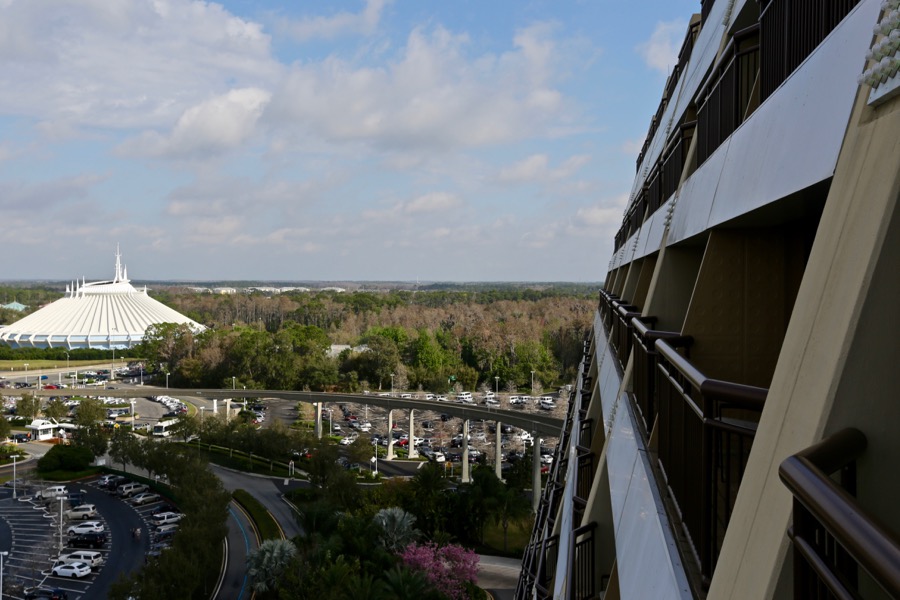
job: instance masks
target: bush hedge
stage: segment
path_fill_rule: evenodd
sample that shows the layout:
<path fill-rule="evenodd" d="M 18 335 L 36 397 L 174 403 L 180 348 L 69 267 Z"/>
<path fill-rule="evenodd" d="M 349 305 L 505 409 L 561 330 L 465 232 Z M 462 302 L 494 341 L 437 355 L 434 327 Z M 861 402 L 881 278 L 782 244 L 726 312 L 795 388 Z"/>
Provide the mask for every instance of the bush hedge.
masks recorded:
<path fill-rule="evenodd" d="M 233 498 L 245 509 L 256 526 L 262 542 L 269 539 L 283 539 L 283 535 L 281 530 L 273 516 L 269 512 L 259 501 L 248 492 L 242 489 L 236 489 L 233 493 Z"/>

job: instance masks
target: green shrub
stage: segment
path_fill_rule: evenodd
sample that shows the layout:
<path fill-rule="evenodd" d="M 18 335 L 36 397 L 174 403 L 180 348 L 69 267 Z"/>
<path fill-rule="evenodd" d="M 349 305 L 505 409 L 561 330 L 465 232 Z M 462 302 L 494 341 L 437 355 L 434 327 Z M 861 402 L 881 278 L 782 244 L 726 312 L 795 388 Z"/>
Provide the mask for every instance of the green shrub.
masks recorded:
<path fill-rule="evenodd" d="M 39 472 L 64 471 L 84 471 L 88 469 L 94 457 L 90 450 L 82 446 L 55 445 L 50 451 L 38 460 L 37 466 Z"/>

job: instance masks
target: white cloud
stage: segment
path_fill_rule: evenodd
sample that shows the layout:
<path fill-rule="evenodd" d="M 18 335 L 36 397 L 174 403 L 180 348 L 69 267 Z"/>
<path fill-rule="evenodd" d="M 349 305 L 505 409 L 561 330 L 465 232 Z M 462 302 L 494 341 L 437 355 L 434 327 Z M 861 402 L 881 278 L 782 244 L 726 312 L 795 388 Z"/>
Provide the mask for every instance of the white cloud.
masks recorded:
<path fill-rule="evenodd" d="M 677 19 L 669 22 L 658 22 L 649 40 L 638 45 L 636 49 L 643 58 L 648 66 L 667 75 L 677 63 L 679 49 L 686 33 L 687 23 L 684 19 Z"/>
<path fill-rule="evenodd" d="M 398 57 L 380 67 L 362 67 L 333 56 L 319 63 L 295 64 L 281 86 L 275 92 L 266 116 L 272 127 L 294 127 L 317 138 L 342 143 L 361 141 L 385 149 L 431 149 L 445 152 L 458 148 L 483 146 L 547 135 L 552 128 L 577 119 L 559 90 L 554 88 L 556 75 L 553 66 L 563 62 L 547 27 L 535 26 L 516 34 L 515 49 L 501 55 L 466 56 L 470 39 L 438 27 L 431 31 L 417 29 L 411 32 Z"/>
<path fill-rule="evenodd" d="M 461 206 L 461 200 L 453 194 L 442 192 L 434 192 L 417 197 L 403 204 L 401 208 L 402 212 L 412 215 L 426 213 L 444 212 Z"/>
<path fill-rule="evenodd" d="M 49 12 L 45 3 L 20 0 L 0 6 L 0 113 L 28 116 L 43 123 L 44 130 L 55 133 L 83 127 L 122 128 L 145 128 L 171 125 L 186 110 L 214 94 L 221 94 L 232 88 L 270 87 L 282 72 L 282 67 L 271 55 L 270 39 L 258 24 L 233 16 L 219 4 L 191 0 L 59 1 Z"/>
<path fill-rule="evenodd" d="M 313 39 L 331 39 L 346 35 L 369 35 L 375 31 L 381 18 L 384 7 L 388 4 L 388 0 L 366 0 L 366 5 L 360 13 L 352 13 L 343 11 L 331 16 L 322 16 L 282 22 L 279 27 L 290 36 L 300 41 L 307 41 Z"/>
<path fill-rule="evenodd" d="M 165 156 L 175 158 L 195 156 L 205 157 L 236 148 L 253 135 L 256 123 L 270 98 L 269 91 L 253 88 L 234 90 L 190 108 L 181 115 L 170 135 L 165 136 L 156 132 L 146 132 L 137 138 L 128 141 L 120 146 L 120 151 L 126 155 L 149 156 Z"/>
<path fill-rule="evenodd" d="M 589 155 L 579 155 L 571 156 L 555 169 L 551 169 L 549 165 L 550 159 L 547 154 L 534 154 L 515 164 L 501 170 L 498 176 L 499 181 L 506 183 L 522 183 L 559 181 L 570 177 L 591 160 Z"/>

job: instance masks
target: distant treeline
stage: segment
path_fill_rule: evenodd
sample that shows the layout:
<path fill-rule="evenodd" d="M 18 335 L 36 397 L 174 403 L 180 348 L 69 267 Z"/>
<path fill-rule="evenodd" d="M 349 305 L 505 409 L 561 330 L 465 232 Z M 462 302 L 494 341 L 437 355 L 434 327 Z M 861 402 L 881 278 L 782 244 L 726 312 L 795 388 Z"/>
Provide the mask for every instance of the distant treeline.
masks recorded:
<path fill-rule="evenodd" d="M 53 348 L 48 349 L 30 348 L 25 348 L 13 349 L 0 343 L 0 360 L 47 360 L 66 361 L 67 358 L 65 349 Z M 112 351 L 95 349 L 76 349 L 68 351 L 69 361 L 96 360 L 112 360 Z M 123 357 L 123 352 L 119 350 L 119 358 Z"/>

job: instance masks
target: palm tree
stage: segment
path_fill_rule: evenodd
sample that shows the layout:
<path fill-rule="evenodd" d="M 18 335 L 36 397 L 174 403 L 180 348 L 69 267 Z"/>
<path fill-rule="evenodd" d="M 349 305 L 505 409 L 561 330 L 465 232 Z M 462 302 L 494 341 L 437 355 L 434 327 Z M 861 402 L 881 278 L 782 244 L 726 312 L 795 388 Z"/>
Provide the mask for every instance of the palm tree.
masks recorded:
<path fill-rule="evenodd" d="M 447 481 L 444 477 L 442 468 L 438 467 L 436 463 L 427 463 L 423 468 L 418 469 L 411 482 L 412 487 L 418 514 L 423 517 L 423 530 L 429 535 L 439 528 L 438 518 L 441 504 L 441 493 L 445 489 Z"/>
<path fill-rule="evenodd" d="M 495 522 L 499 523 L 502 527 L 504 532 L 504 552 L 508 552 L 508 544 L 507 535 L 510 524 L 520 524 L 526 521 L 531 515 L 531 508 L 530 503 L 517 489 L 505 485 L 491 500 L 491 513 Z"/>
<path fill-rule="evenodd" d="M 432 595 L 432 587 L 427 580 L 424 574 L 420 572 L 407 569 L 399 566 L 396 566 L 385 573 L 384 583 L 386 590 L 391 597 L 400 598 L 413 598 Z"/>
<path fill-rule="evenodd" d="M 279 579 L 291 563 L 297 553 L 297 547 L 289 540 L 266 540 L 259 547 L 248 556 L 248 575 L 251 581 L 251 588 L 256 592 L 263 593 L 277 588 Z"/>
<path fill-rule="evenodd" d="M 415 521 L 415 516 L 398 507 L 390 507 L 378 511 L 373 519 L 373 524 L 377 527 L 382 545 L 390 552 L 399 552 L 418 537 L 421 533 L 414 527 Z"/>

